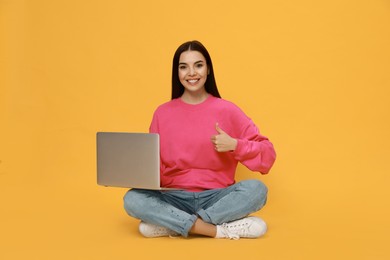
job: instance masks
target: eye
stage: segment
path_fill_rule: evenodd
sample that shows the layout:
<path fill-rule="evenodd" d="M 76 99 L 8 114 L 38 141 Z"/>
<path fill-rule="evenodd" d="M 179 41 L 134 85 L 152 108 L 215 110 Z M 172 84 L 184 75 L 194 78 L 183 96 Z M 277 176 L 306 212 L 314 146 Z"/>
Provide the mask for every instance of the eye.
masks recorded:
<path fill-rule="evenodd" d="M 186 66 L 184 65 L 179 65 L 179 69 L 182 70 L 186 69 Z"/>
<path fill-rule="evenodd" d="M 202 68 L 204 66 L 203 63 L 199 63 L 195 66 L 198 68 Z"/>

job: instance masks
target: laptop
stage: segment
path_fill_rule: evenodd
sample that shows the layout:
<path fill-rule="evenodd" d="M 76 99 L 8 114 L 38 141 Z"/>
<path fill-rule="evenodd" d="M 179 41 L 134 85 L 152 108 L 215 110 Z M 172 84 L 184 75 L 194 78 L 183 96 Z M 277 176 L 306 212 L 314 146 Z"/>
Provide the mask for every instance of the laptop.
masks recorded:
<path fill-rule="evenodd" d="M 97 156 L 97 181 L 98 185 L 110 187 L 138 188 L 156 190 L 176 190 L 171 188 L 164 188 L 160 186 L 160 161 L 159 138 L 159 134 L 145 133 L 106 132 L 97 132 L 96 136 Z"/>

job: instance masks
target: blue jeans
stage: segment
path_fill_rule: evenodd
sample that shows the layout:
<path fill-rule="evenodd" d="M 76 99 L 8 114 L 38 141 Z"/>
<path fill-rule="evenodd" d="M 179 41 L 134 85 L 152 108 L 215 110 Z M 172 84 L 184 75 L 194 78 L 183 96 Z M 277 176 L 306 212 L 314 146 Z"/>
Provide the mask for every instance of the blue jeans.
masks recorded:
<path fill-rule="evenodd" d="M 261 182 L 257 180 L 244 180 L 226 188 L 209 190 L 198 192 L 192 192 L 176 190 L 172 191 L 164 191 L 137 189 L 132 189 L 127 192 L 124 197 L 124 207 L 127 213 L 131 216 L 152 224 L 163 226 L 180 234 L 187 238 L 189 231 L 198 217 L 204 221 L 216 225 L 236 220 L 247 216 L 250 214 L 259 210 L 265 205 L 267 196 L 267 187 Z"/>

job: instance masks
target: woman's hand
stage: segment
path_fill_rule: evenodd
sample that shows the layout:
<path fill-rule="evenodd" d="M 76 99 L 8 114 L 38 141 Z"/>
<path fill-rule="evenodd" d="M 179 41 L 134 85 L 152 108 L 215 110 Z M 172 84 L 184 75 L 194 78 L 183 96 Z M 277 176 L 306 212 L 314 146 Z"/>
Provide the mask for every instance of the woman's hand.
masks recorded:
<path fill-rule="evenodd" d="M 236 149 L 237 145 L 237 140 L 233 138 L 230 136 L 219 127 L 218 123 L 216 123 L 216 130 L 218 133 L 218 134 L 211 137 L 211 141 L 214 145 L 216 151 L 220 152 L 224 152 L 233 151 Z"/>

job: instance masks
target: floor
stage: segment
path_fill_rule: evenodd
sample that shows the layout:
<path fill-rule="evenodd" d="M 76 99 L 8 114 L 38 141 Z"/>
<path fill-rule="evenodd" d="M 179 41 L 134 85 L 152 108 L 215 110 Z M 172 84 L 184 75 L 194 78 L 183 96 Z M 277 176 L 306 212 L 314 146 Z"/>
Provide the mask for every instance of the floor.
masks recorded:
<path fill-rule="evenodd" d="M 218 257 L 229 259 L 245 258 L 254 259 L 389 259 L 388 234 L 390 230 L 389 213 L 382 209 L 385 203 L 388 208 L 388 199 L 375 200 L 371 194 L 367 197 L 351 192 L 358 191 L 350 187 L 344 193 L 340 193 L 337 186 L 325 190 L 320 187 L 304 187 L 293 184 L 290 188 L 283 182 L 278 186 L 276 182 L 283 173 L 278 172 L 278 167 L 268 176 L 258 177 L 270 187 L 269 201 L 265 208 L 255 214 L 265 220 L 269 227 L 268 233 L 260 239 L 220 240 L 201 237 L 177 238 L 163 238 L 145 239 L 137 232 L 138 221 L 127 216 L 122 207 L 122 197 L 126 190 L 122 188 L 107 188 L 96 185 L 94 168 L 91 164 L 88 171 L 73 172 L 66 168 L 58 169 L 57 175 L 49 176 L 36 171 L 28 171 L 29 165 L 18 165 L 19 170 L 23 170 L 27 173 L 21 176 L 20 172 L 1 171 L 0 195 L 1 199 L 1 242 L 0 259 L 122 259 L 133 256 L 160 257 L 164 259 L 194 259 Z M 238 175 L 243 179 L 255 176 L 239 168 Z M 369 191 L 379 195 L 376 190 Z"/>

